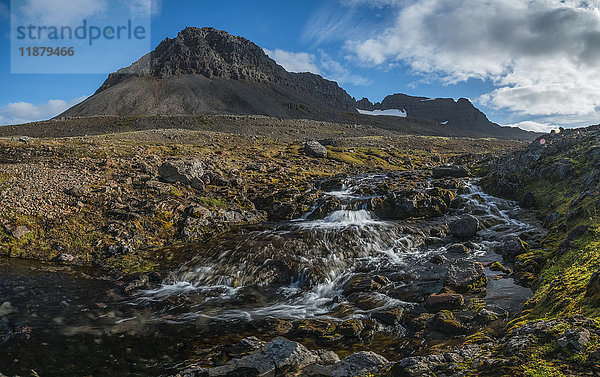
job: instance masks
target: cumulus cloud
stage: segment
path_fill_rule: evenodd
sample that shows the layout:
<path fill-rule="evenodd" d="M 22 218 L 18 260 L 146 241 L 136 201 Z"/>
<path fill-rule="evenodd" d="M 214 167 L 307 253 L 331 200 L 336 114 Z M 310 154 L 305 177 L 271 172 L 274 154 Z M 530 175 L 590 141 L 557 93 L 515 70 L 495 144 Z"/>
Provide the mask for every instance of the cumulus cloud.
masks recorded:
<path fill-rule="evenodd" d="M 600 1 L 548 0 L 454 0 L 414 0 L 395 7 L 396 17 L 394 25 L 383 29 L 377 37 L 349 40 L 345 46 L 361 64 L 381 66 L 400 61 L 408 65 L 417 73 L 432 75 L 449 84 L 473 78 L 492 81 L 496 89 L 478 99 L 489 106 L 524 114 L 540 115 L 563 114 L 589 114 L 600 108 Z"/>
<path fill-rule="evenodd" d="M 352 73 L 343 65 L 339 62 L 335 60 L 328 54 L 322 50 L 319 50 L 319 59 L 315 54 L 311 54 L 306 52 L 292 52 L 279 49 L 274 50 L 264 49 L 265 53 L 288 71 L 293 72 L 309 72 L 319 74 L 328 79 L 335 81 L 339 84 L 368 85 L 372 82 L 368 79 Z"/>
<path fill-rule="evenodd" d="M 86 99 L 86 96 L 82 96 L 68 101 L 57 99 L 53 99 L 40 105 L 36 105 L 26 102 L 19 102 L 11 103 L 1 108 L 0 109 L 0 125 L 18 124 L 42 120 L 46 120 L 55 116 L 63 112 L 72 106 Z"/>
<path fill-rule="evenodd" d="M 526 130 L 530 131 L 548 133 L 552 130 L 556 130 L 560 127 L 557 125 L 546 123 L 541 123 L 534 121 L 524 121 L 518 123 L 506 125 L 506 126 L 511 127 L 517 127 Z"/>
<path fill-rule="evenodd" d="M 320 64 L 327 78 L 337 82 L 340 84 L 350 84 L 360 86 L 369 85 L 372 81 L 359 75 L 351 73 L 343 64 L 335 60 L 329 55 L 322 50 L 320 50 Z"/>
<path fill-rule="evenodd" d="M 304 52 L 292 52 L 279 49 L 271 50 L 267 49 L 263 49 L 267 55 L 290 72 L 311 72 L 317 74 L 321 73 L 318 67 L 317 67 L 315 55 Z"/>

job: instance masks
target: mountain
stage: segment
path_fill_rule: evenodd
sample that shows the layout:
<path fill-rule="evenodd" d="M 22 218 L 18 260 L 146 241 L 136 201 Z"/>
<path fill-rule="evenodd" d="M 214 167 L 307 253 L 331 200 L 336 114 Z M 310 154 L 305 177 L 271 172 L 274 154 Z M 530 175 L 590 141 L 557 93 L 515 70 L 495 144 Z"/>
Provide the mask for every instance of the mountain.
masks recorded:
<path fill-rule="evenodd" d="M 92 96 L 62 113 L 54 119 L 99 116 L 116 116 L 121 117 L 179 115 L 259 115 L 287 119 L 308 119 L 343 123 L 362 124 L 404 133 L 446 136 L 487 137 L 491 136 L 509 139 L 533 139 L 536 135 L 517 129 L 502 128 L 492 123 L 466 100 L 461 99 L 456 103 L 450 99 L 432 100 L 398 94 L 386 97 L 383 102 L 373 105 L 366 99 L 357 102 L 335 82 L 327 80 L 316 74 L 288 72 L 265 54 L 261 48 L 247 39 L 211 28 L 198 28 L 188 27 L 179 33 L 176 38 L 164 40 L 151 52 L 129 66 L 111 74 Z M 357 108 L 369 110 L 378 109 L 407 109 L 409 118 L 382 116 L 375 117 L 357 113 Z"/>
<path fill-rule="evenodd" d="M 265 54 L 260 47 L 244 38 L 210 28 L 196 28 L 188 27 L 179 33 L 176 38 L 163 40 L 156 49 L 128 67 L 111 74 L 93 96 L 64 112 L 59 117 L 110 115 L 128 116 L 178 114 L 257 114 L 285 118 L 312 118 L 325 119 L 333 117 L 338 111 L 356 112 L 355 100 L 335 83 L 312 73 L 294 73 L 288 72 Z"/>
<path fill-rule="evenodd" d="M 466 98 L 461 98 L 457 101 L 451 98 L 442 98 L 432 99 L 425 97 L 416 97 L 398 93 L 392 95 L 386 96 L 382 102 L 373 104 L 366 97 L 356 102 L 357 109 L 369 111 L 380 110 L 400 110 L 405 112 L 407 117 L 432 120 L 437 122 L 444 126 L 452 127 L 458 129 L 485 134 L 491 136 L 505 138 L 531 138 L 535 133 L 525 131 L 515 127 L 503 127 L 490 121 L 485 114 L 478 109 Z"/>

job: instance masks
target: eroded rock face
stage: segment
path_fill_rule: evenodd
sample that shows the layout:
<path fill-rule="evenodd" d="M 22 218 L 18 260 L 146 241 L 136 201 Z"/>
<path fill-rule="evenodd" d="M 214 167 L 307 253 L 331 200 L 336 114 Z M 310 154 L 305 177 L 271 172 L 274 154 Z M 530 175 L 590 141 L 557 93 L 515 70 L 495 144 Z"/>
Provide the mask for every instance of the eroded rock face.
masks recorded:
<path fill-rule="evenodd" d="M 204 171 L 200 161 L 191 159 L 193 160 L 174 160 L 163 163 L 158 169 L 160 177 L 164 182 L 171 183 L 181 183 L 198 189 L 202 189 L 204 184 L 202 178 Z"/>
<path fill-rule="evenodd" d="M 304 118 L 313 114 L 337 111 L 356 112 L 355 100 L 335 82 L 327 80 L 316 74 L 288 72 L 267 55 L 262 48 L 244 38 L 211 28 L 186 27 L 174 39 L 166 38 L 150 53 L 144 56 L 130 66 L 111 73 L 95 94 L 86 101 L 71 108 L 60 116 L 66 117 L 98 115 L 118 115 L 127 116 L 143 114 L 205 114 L 209 113 L 250 114 Z"/>
<path fill-rule="evenodd" d="M 373 104 L 368 99 L 364 98 L 356 103 L 357 108 L 363 110 L 381 110 L 396 109 L 406 111 L 408 117 L 416 118 L 429 119 L 441 123 L 440 127 L 452 127 L 472 131 L 485 132 L 497 135 L 505 135 L 511 133 L 520 135 L 519 137 L 527 138 L 528 132 L 524 131 L 519 131 L 509 127 L 502 127 L 488 120 L 486 116 L 471 103 L 468 99 L 462 98 L 457 101 L 451 98 L 440 98 L 432 99 L 424 97 L 416 97 L 398 93 L 386 96 L 382 102 Z"/>
<path fill-rule="evenodd" d="M 451 264 L 444 279 L 444 286 L 449 288 L 457 292 L 482 292 L 486 290 L 487 282 L 487 278 L 485 274 L 484 267 L 481 263 L 479 263 L 468 261 L 458 261 Z"/>

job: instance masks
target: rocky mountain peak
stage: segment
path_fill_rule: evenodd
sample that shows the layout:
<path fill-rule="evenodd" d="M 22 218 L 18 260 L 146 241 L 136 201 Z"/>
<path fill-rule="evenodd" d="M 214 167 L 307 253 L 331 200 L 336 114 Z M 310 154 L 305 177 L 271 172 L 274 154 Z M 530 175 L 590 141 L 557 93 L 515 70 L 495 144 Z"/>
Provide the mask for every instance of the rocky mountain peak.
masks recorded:
<path fill-rule="evenodd" d="M 198 28 L 194 27 L 187 27 L 174 38 L 167 38 L 158 45 L 155 50 L 141 58 L 130 66 L 111 74 L 95 94 L 102 92 L 132 77 L 138 77 L 160 79 L 178 78 L 187 75 L 197 75 L 211 79 L 215 78 L 282 86 L 310 96 L 335 109 L 355 111 L 355 101 L 338 84 L 311 73 L 294 73 L 288 72 L 267 55 L 260 47 L 248 40 L 211 27 Z M 294 107 L 293 101 L 288 101 Z"/>

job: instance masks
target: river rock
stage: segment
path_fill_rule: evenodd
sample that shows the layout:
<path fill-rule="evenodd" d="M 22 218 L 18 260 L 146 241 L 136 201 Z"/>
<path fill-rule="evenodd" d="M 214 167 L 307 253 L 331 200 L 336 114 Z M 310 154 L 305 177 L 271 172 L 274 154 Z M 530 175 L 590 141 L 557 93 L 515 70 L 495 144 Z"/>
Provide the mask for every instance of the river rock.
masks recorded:
<path fill-rule="evenodd" d="M 460 294 L 431 294 L 427 299 L 425 303 L 425 308 L 430 312 L 437 312 L 441 310 L 454 310 L 460 308 L 464 303 L 464 297 Z"/>
<path fill-rule="evenodd" d="M 389 279 L 384 276 L 378 275 L 371 276 L 360 274 L 352 277 L 348 280 L 344 286 L 343 294 L 346 296 L 356 292 L 369 292 L 379 290 L 381 287 L 390 283 Z"/>
<path fill-rule="evenodd" d="M 449 223 L 449 228 L 451 233 L 458 238 L 464 239 L 468 239 L 476 234 L 479 226 L 479 222 L 477 218 L 471 215 L 464 215 Z"/>
<path fill-rule="evenodd" d="M 282 337 L 279 337 L 265 344 L 263 354 L 269 359 L 273 361 L 277 369 L 282 373 L 286 373 L 299 370 L 310 364 L 316 363 L 321 361 L 320 357 L 310 351 L 300 343 L 294 342 Z"/>
<path fill-rule="evenodd" d="M 462 254 L 466 254 L 471 252 L 471 250 L 469 248 L 462 244 L 456 244 L 449 246 L 447 249 L 448 252 Z"/>
<path fill-rule="evenodd" d="M 464 334 L 468 329 L 458 321 L 450 311 L 444 310 L 439 312 L 433 317 L 428 325 L 430 329 L 444 333 L 453 335 Z"/>
<path fill-rule="evenodd" d="M 487 278 L 485 274 L 484 267 L 481 263 L 479 263 L 468 261 L 456 261 L 449 266 L 447 273 L 444 279 L 444 286 L 461 293 L 468 292 L 481 292 L 486 290 L 487 282 Z"/>
<path fill-rule="evenodd" d="M 190 160 L 179 160 L 167 161 L 160 166 L 158 170 L 160 177 L 164 182 L 171 183 L 181 183 L 197 189 L 202 189 L 204 184 L 202 177 L 205 173 L 199 160 L 192 159 Z"/>
<path fill-rule="evenodd" d="M 470 173 L 468 169 L 464 166 L 458 165 L 443 165 L 441 166 L 437 166 L 432 169 L 432 174 L 434 178 L 443 178 L 447 177 L 460 178 L 467 177 Z"/>
<path fill-rule="evenodd" d="M 373 352 L 367 351 L 362 351 L 348 356 L 339 362 L 333 365 L 331 369 L 331 377 L 349 377 L 369 375 L 373 375 L 390 363 L 386 358 Z"/>
<path fill-rule="evenodd" d="M 392 309 L 372 312 L 371 317 L 386 325 L 391 326 L 396 326 L 401 322 L 404 312 L 405 311 L 401 308 Z"/>
<path fill-rule="evenodd" d="M 326 158 L 328 153 L 326 148 L 320 143 L 317 141 L 313 140 L 311 141 L 307 141 L 304 145 L 304 153 L 309 156 L 311 157 L 322 158 Z"/>
<path fill-rule="evenodd" d="M 500 250 L 503 257 L 506 261 L 510 262 L 514 262 L 517 256 L 524 253 L 528 251 L 529 248 L 527 244 L 518 237 L 516 236 L 511 236 L 503 242 Z"/>
<path fill-rule="evenodd" d="M 330 351 L 318 350 L 320 351 L 310 351 L 300 343 L 294 342 L 282 337 L 278 337 L 265 344 L 263 350 L 259 349 L 241 358 L 237 358 L 233 359 L 223 366 L 201 371 L 194 375 L 203 375 L 212 377 L 223 376 L 261 376 L 294 375 L 300 374 L 302 369 L 312 364 L 319 364 L 326 365 L 340 362 L 336 354 Z M 179 374 L 181 375 L 185 374 L 185 371 Z"/>
<path fill-rule="evenodd" d="M 449 260 L 447 257 L 442 254 L 437 254 L 430 258 L 430 262 L 439 265 L 447 263 Z"/>

